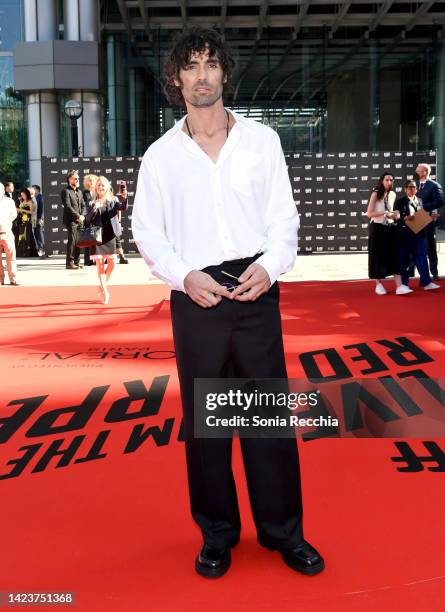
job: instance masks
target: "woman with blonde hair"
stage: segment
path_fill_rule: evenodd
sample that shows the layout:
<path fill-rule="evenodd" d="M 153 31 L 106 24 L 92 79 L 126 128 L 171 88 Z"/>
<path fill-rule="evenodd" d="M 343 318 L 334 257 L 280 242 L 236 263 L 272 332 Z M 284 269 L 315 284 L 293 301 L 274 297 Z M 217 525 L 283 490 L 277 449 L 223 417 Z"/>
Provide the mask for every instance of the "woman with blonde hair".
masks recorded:
<path fill-rule="evenodd" d="M 118 213 L 127 209 L 128 204 L 126 188 L 118 194 L 119 200 L 115 200 L 110 191 L 110 184 L 107 178 L 103 176 L 99 176 L 96 182 L 94 192 L 94 197 L 91 203 L 91 210 L 86 216 L 86 223 L 96 225 L 102 227 L 102 240 L 101 244 L 90 248 L 90 257 L 95 261 L 99 280 L 102 299 L 104 304 L 108 304 L 109 300 L 108 282 L 113 271 L 116 259 L 116 237 L 120 235 L 122 231 L 118 218 Z"/>

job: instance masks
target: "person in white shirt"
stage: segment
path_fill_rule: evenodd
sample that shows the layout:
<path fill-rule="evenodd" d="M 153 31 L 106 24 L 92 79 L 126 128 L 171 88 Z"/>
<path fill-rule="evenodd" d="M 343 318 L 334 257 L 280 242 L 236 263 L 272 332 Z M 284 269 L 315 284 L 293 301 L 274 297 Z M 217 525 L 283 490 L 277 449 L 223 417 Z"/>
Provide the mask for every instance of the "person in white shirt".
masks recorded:
<path fill-rule="evenodd" d="M 411 292 L 410 288 L 402 284 L 401 280 L 395 228 L 393 224 L 399 215 L 393 211 L 396 194 L 393 190 L 394 182 L 394 176 L 388 172 L 384 172 L 379 178 L 377 186 L 372 191 L 368 202 L 367 215 L 370 220 L 368 244 L 368 277 L 376 281 L 375 290 L 376 295 L 386 295 L 387 291 L 382 283 L 382 279 L 393 275 L 396 288 L 396 294 L 401 295 Z"/>
<path fill-rule="evenodd" d="M 4 185 L 0 182 L 0 283 L 4 286 L 4 272 L 2 260 L 2 254 L 5 253 L 8 277 L 11 285 L 15 286 L 19 285 L 16 279 L 17 272 L 14 236 L 12 230 L 12 222 L 17 218 L 17 212 L 15 203 L 13 199 L 5 195 L 5 190 Z"/>
<path fill-rule="evenodd" d="M 224 109 L 222 95 L 229 86 L 234 64 L 230 51 L 216 31 L 195 27 L 179 36 L 163 68 L 167 95 L 171 103 L 186 106 L 187 115 L 147 149 L 141 164 L 132 217 L 132 231 L 137 247 L 154 274 L 171 286 L 171 314 L 184 417 L 184 431 L 192 517 L 201 529 L 204 544 L 194 564 L 199 575 L 216 578 L 223 575 L 231 565 L 230 549 L 238 543 L 241 527 L 235 486 L 231 465 L 232 438 L 203 439 L 194 436 L 194 378 L 238 377 L 283 379 L 287 377 L 282 338 L 277 277 L 292 268 L 297 252 L 297 233 L 299 222 L 285 161 L 278 135 L 270 128 Z M 240 438 L 252 509 L 259 543 L 269 549 L 279 550 L 286 564 L 305 574 L 316 574 L 324 569 L 323 558 L 303 537 L 299 460 L 295 439 Z"/>

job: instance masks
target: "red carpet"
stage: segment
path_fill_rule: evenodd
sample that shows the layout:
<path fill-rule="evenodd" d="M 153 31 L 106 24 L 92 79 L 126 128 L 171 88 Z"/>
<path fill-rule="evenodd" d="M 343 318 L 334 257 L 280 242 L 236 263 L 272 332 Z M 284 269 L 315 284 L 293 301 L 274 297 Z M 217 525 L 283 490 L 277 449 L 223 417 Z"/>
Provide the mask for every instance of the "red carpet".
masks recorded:
<path fill-rule="evenodd" d="M 0 451 L 2 550 L 1 592 L 75 592 L 76 609 L 84 611 L 200 610 L 442 610 L 445 593 L 445 444 L 443 439 L 402 440 L 405 445 L 397 448 L 392 439 L 318 440 L 300 443 L 307 538 L 326 556 L 326 571 L 312 579 L 293 573 L 276 554 L 257 546 L 237 443 L 234 461 L 243 521 L 242 543 L 234 550 L 232 570 L 220 581 L 207 581 L 194 574 L 193 561 L 201 539 L 189 516 L 183 443 L 180 438 L 180 409 L 166 287 L 113 287 L 110 306 L 97 304 L 95 288 L 3 288 L 0 293 L 1 446 Z M 429 377 L 443 377 L 445 361 L 445 331 L 441 322 L 445 306 L 445 289 L 434 294 L 420 291 L 406 297 L 376 297 L 369 282 L 282 284 L 283 325 L 289 376 L 304 377 L 300 354 L 332 348 L 355 377 L 364 377 L 368 362 L 356 358 L 371 348 L 389 370 L 368 376 L 407 372 L 415 366 L 395 364 L 388 347 L 375 341 L 405 337 L 431 358 L 419 366 Z M 430 461 L 418 461 L 419 472 L 397 471 L 409 463 L 390 459 L 410 450 L 417 456 L 430 457 Z M 68 409 L 52 424 L 50 411 L 77 406 L 77 423 Z M 324 375 L 330 374 L 325 352 L 315 358 Z M 149 389 L 157 376 L 157 390 Z M 138 419 L 141 409 L 150 415 Z M 51 458 L 51 452 L 68 451 Z M 69 423 L 73 430 L 62 432 Z"/>

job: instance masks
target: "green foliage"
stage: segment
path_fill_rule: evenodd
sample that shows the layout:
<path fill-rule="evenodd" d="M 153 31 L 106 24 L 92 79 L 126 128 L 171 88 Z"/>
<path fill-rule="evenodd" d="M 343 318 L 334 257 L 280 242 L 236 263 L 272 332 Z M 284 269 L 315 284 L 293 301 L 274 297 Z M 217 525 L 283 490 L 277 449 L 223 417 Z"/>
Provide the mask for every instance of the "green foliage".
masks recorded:
<path fill-rule="evenodd" d="M 18 186 L 24 185 L 26 178 L 26 146 L 24 125 L 23 124 L 22 111 L 17 109 L 0 108 L 0 182 L 4 182 L 11 179 Z"/>

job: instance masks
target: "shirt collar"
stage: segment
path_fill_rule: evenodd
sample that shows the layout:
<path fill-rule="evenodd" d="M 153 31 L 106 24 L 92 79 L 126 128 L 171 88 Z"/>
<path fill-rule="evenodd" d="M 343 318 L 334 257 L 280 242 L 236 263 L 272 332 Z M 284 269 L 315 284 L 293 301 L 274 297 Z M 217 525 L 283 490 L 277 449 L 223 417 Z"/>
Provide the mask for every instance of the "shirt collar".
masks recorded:
<path fill-rule="evenodd" d="M 228 139 L 222 148 L 216 164 L 214 164 L 206 153 L 191 139 L 183 131 L 183 136 L 181 133 L 186 117 L 181 118 L 170 131 L 171 138 L 175 137 L 178 133 L 183 140 L 184 146 L 192 153 L 206 159 L 214 167 L 219 167 L 233 151 L 241 138 L 240 130 L 250 126 L 250 120 L 229 109 L 228 109 L 235 119 L 235 123 L 230 132 Z"/>
<path fill-rule="evenodd" d="M 227 109 L 233 116 L 236 122 L 242 124 L 243 126 L 250 127 L 250 123 L 252 120 L 247 118 L 242 115 L 237 113 L 231 109 Z M 182 130 L 186 119 L 187 115 L 186 115 L 176 122 L 174 126 L 170 129 L 170 133 L 173 137 L 177 132 Z"/>

